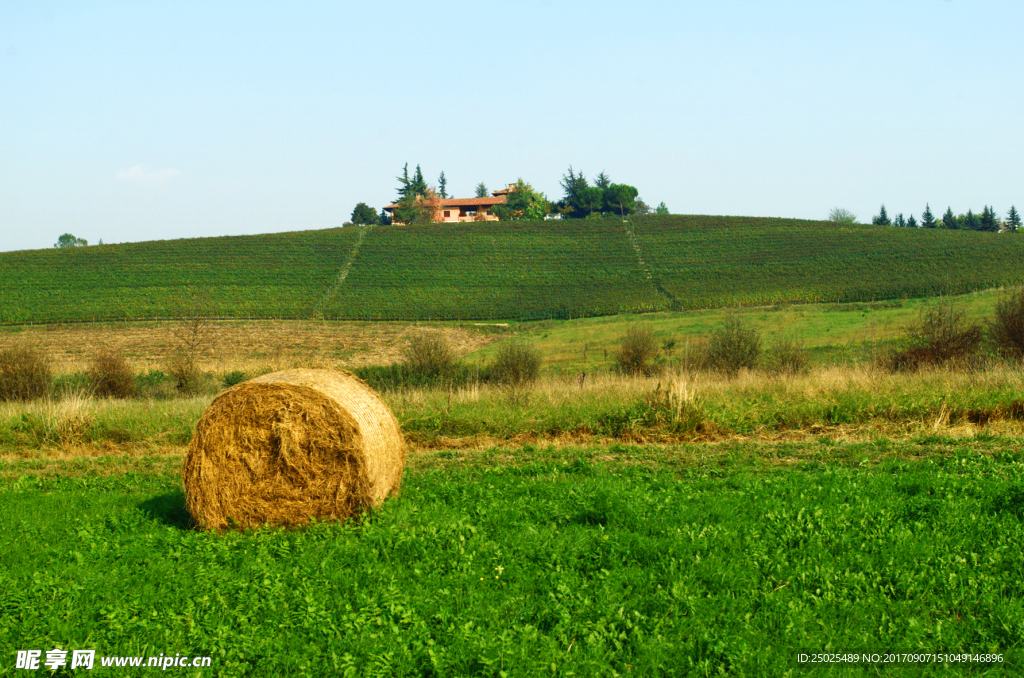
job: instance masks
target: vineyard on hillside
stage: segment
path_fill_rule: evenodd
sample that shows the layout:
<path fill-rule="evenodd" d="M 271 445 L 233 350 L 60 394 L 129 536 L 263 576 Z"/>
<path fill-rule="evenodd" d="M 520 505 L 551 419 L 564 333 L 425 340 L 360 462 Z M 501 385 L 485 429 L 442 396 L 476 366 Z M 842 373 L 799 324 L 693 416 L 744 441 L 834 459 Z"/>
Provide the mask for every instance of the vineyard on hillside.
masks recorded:
<path fill-rule="evenodd" d="M 779 303 L 821 303 L 956 294 L 1024 281 L 1024 238 L 1008 234 L 899 228 L 779 219 L 692 216 L 663 219 L 634 220 L 634 232 L 660 287 L 671 299 L 673 309 L 713 308 L 731 305 L 769 305 Z"/>
<path fill-rule="evenodd" d="M 214 316 L 244 318 L 308 317 L 319 296 L 330 286 L 358 234 L 357 229 L 333 229 L 275 234 L 188 239 L 61 249 L 19 251 L 0 254 L 0 323 L 142 319 L 178 316 L 197 307 Z"/>
<path fill-rule="evenodd" d="M 493 223 L 489 222 L 379 227 L 367 238 L 344 285 L 323 310 L 326 317 L 376 319 L 461 319 L 574 317 L 650 311 L 665 308 L 664 300 L 643 276 L 619 220 L 590 221 Z"/>
<path fill-rule="evenodd" d="M 0 253 L 0 323 L 131 320 L 180 316 L 198 304 L 209 315 L 233 318 L 313 318 L 371 320 L 460 320 L 561 318 L 735 305 L 871 300 L 963 292 L 1024 282 L 1024 238 L 1011 234 L 909 229 L 750 217 L 651 216 L 624 223 L 618 219 L 504 223 L 494 222 L 339 229 Z"/>

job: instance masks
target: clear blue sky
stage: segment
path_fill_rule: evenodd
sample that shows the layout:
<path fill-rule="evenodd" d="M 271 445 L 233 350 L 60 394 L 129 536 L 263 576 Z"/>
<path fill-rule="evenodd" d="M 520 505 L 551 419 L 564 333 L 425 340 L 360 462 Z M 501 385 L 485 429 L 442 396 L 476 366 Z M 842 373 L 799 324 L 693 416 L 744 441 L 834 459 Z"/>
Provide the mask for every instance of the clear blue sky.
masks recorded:
<path fill-rule="evenodd" d="M 1021 156 L 1024 149 L 1024 3 L 1020 0 L 876 0 L 607 2 L 590 0 L 523 0 L 519 2 L 115 2 L 0 1 L 0 250 L 50 247 L 65 231 L 96 243 L 326 228 L 341 225 L 360 200 L 378 209 L 393 200 L 403 164 L 420 165 L 431 184 L 443 169 L 450 193 L 467 197 L 482 180 L 493 190 L 521 176 L 555 200 L 563 195 L 558 182 L 570 164 L 591 178 L 603 170 L 615 181 L 635 185 L 649 205 L 664 201 L 674 213 L 824 218 L 837 205 L 868 221 L 884 201 L 890 214 L 968 210 L 1024 208 Z"/>

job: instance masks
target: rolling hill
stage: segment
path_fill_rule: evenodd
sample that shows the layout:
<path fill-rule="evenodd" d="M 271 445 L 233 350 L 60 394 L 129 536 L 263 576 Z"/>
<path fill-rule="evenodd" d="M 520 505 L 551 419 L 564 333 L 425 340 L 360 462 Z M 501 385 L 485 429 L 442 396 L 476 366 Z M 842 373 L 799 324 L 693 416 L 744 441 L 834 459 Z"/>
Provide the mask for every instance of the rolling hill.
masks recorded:
<path fill-rule="evenodd" d="M 198 306 L 210 315 L 233 318 L 309 318 L 385 320 L 457 320 L 562 318 L 736 305 L 873 300 L 963 292 L 1024 282 L 1024 238 L 1009 234 L 910 229 L 787 219 L 693 216 L 651 216 L 624 223 L 618 219 L 512 223 L 494 222 L 336 229 L 0 253 L 0 323 L 136 320 L 179 316 Z"/>

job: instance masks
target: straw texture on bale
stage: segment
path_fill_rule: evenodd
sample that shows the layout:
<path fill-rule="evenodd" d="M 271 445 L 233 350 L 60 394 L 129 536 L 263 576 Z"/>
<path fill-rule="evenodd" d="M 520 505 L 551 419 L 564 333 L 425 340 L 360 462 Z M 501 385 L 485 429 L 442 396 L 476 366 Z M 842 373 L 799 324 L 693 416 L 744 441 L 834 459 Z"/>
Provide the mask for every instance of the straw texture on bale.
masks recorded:
<path fill-rule="evenodd" d="M 208 529 L 270 525 L 304 525 L 312 519 L 338 519 L 352 516 L 379 504 L 399 488 L 406 452 L 399 425 L 385 403 L 361 380 L 346 371 L 298 369 L 268 374 L 237 385 L 217 396 L 201 417 L 191 441 L 184 469 L 185 502 L 195 525 Z"/>

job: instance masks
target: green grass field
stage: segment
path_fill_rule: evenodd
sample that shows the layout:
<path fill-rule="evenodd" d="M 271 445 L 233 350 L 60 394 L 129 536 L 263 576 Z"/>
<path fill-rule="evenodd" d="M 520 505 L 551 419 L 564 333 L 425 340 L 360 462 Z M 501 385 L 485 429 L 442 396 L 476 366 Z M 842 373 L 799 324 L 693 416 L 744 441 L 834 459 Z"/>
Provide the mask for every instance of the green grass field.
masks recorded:
<path fill-rule="evenodd" d="M 513 324 L 508 331 L 533 344 L 543 357 L 545 372 L 572 373 L 613 369 L 622 338 L 630 327 L 639 326 L 651 329 L 659 343 L 674 342 L 671 350 L 662 352 L 662 359 L 675 365 L 691 362 L 710 335 L 724 324 L 726 316 L 733 313 L 761 333 L 766 348 L 779 339 L 798 340 L 816 364 L 854 363 L 872 359 L 876 353 L 906 334 L 907 327 L 919 321 L 922 310 L 939 301 L 933 297 L 869 302 L 789 304 L 742 308 L 727 308 L 630 314 L 566 320 L 545 320 Z M 992 319 L 996 303 L 1007 295 L 1007 290 L 986 290 L 968 294 L 941 298 L 964 311 L 966 320 L 983 324 Z M 498 347 L 492 344 L 466 357 L 473 364 L 483 364 L 492 359 Z"/>
<path fill-rule="evenodd" d="M 189 531 L 176 464 L 103 459 L 62 462 L 55 472 L 42 472 L 34 461 L 6 465 L 0 492 L 1 653 L 8 671 L 17 649 L 95 649 L 98 655 L 184 654 L 213 657 L 208 676 L 628 675 L 762 676 L 855 675 L 1019 675 L 1024 668 L 1024 567 L 1018 553 L 1024 536 L 1024 470 L 1018 440 L 983 438 L 973 440 L 920 439 L 892 445 L 748 444 L 718 446 L 491 449 L 480 453 L 425 453 L 412 461 L 400 495 L 360 525 L 319 524 L 305 530 L 214 534 Z M 797 652 L 997 653 L 1002 663 L 817 668 L 795 664 Z"/>
<path fill-rule="evenodd" d="M 897 299 L 959 293 L 1024 282 L 1024 240 L 1009 234 L 836 225 L 826 222 L 738 217 L 669 216 L 634 219 L 628 226 L 618 219 L 521 223 L 494 222 L 343 229 L 0 253 L 0 323 L 38 323 L 178 317 L 190 311 L 193 298 L 202 301 L 205 313 L 230 318 L 315 318 L 369 320 L 454 320 L 567 318 L 728 306 Z"/>

